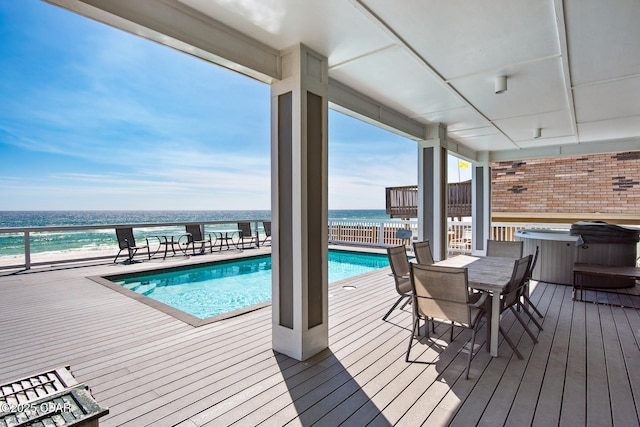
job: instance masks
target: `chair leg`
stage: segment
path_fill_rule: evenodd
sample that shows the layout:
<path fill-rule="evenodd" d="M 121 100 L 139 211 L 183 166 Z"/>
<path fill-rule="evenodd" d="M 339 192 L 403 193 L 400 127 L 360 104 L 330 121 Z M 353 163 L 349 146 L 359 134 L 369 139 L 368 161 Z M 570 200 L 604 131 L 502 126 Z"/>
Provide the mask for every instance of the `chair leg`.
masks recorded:
<path fill-rule="evenodd" d="M 529 328 L 527 325 L 517 312 L 513 306 L 508 307 L 512 312 L 516 318 L 523 327 L 525 330 L 535 343 L 538 343 L 537 339 L 533 333 Z"/>
<path fill-rule="evenodd" d="M 519 303 L 518 306 L 520 307 L 521 305 L 523 311 L 526 313 L 536 326 L 539 330 L 543 330 L 542 326 L 541 325 L 535 318 L 532 314 L 533 313 L 529 312 L 528 308 L 523 305 L 524 304 Z"/>
<path fill-rule="evenodd" d="M 543 318 L 543 316 L 541 313 L 531 301 L 528 296 L 524 295 L 523 296 L 528 306 L 531 307 L 540 318 Z"/>
<path fill-rule="evenodd" d="M 454 323 L 452 322 L 451 321 L 450 338 L 450 342 L 453 342 L 454 336 Z"/>
<path fill-rule="evenodd" d="M 499 331 L 512 349 L 518 358 L 522 360 L 524 358 L 523 357 L 514 344 L 505 332 L 501 325 L 500 327 L 499 325 Z"/>
<path fill-rule="evenodd" d="M 413 325 L 412 330 L 410 335 L 410 339 L 405 358 L 405 362 L 409 362 L 410 351 L 412 344 L 412 342 L 416 332 L 416 324 L 417 322 L 419 326 L 419 318 L 417 318 L 413 321 Z"/>
<path fill-rule="evenodd" d="M 466 370 L 465 379 L 469 379 L 469 374 L 471 361 L 473 356 L 473 352 L 475 343 L 476 333 L 476 328 L 474 327 L 472 331 L 472 334 L 470 346 Z M 452 323 L 452 327 L 453 329 L 453 325 Z"/>
<path fill-rule="evenodd" d="M 390 314 L 399 304 L 403 299 L 404 298 L 408 296 L 406 295 L 401 295 L 395 303 L 391 308 L 385 315 L 382 319 L 383 321 L 387 319 L 387 318 Z"/>
<path fill-rule="evenodd" d="M 130 248 L 128 248 L 128 262 L 131 263 L 133 262 L 133 258 L 135 257 L 137 250 L 137 249 L 134 250 Z"/>

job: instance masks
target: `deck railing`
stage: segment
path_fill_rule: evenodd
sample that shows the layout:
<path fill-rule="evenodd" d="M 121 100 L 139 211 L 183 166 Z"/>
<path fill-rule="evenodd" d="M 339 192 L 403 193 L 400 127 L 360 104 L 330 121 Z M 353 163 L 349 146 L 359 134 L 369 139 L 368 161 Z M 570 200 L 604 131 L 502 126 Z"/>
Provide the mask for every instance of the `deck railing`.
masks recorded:
<path fill-rule="evenodd" d="M 396 232 L 401 229 L 411 230 L 414 237 L 418 234 L 417 220 L 410 220 L 387 222 L 368 222 L 340 220 L 340 221 L 329 221 L 329 239 L 330 243 L 387 246 L 406 244 L 407 240 L 396 238 Z M 448 248 L 450 253 L 471 253 L 472 225 L 471 221 L 448 221 Z M 491 238 L 497 240 L 514 240 L 516 231 L 523 229 L 555 229 L 566 230 L 570 228 L 570 224 L 528 223 L 514 223 L 508 222 L 502 223 L 492 222 Z"/>
<path fill-rule="evenodd" d="M 114 258 L 118 250 L 115 228 L 123 228 L 130 227 L 134 229 L 135 238 L 138 244 L 146 239 L 151 239 L 150 245 L 159 236 L 185 234 L 185 225 L 204 225 L 207 233 L 223 229 L 235 229 L 238 222 L 251 222 L 252 233 L 258 233 L 260 242 L 265 238 L 262 222 L 270 220 L 254 219 L 248 220 L 241 219 L 232 221 L 227 220 L 219 221 L 175 222 L 149 223 L 139 223 L 96 225 L 27 227 L 0 228 L 0 238 L 11 238 L 23 240 L 24 255 L 23 262 L 18 264 L 0 263 L 0 270 L 22 268 L 29 270 L 32 266 L 84 261 L 89 261 Z M 97 251 L 93 248 L 83 247 L 83 243 L 78 240 L 77 247 L 70 248 L 66 247 L 61 251 L 68 252 L 69 256 L 58 256 L 55 260 L 38 261 L 38 251 L 32 251 L 34 236 L 38 236 L 45 240 L 53 241 L 58 238 L 61 233 L 66 235 L 83 232 L 102 234 L 110 231 L 113 237 L 109 244 L 100 248 L 110 252 L 110 255 L 86 256 Z M 81 255 L 74 257 L 73 253 Z"/>
<path fill-rule="evenodd" d="M 261 241 L 265 236 L 261 220 L 251 220 L 194 222 L 190 223 L 146 223 L 75 226 L 8 228 L 0 228 L 0 237 L 12 236 L 16 239 L 22 239 L 24 248 L 24 262 L 19 264 L 0 263 L 0 269 L 12 269 L 19 268 L 30 269 L 32 265 L 46 265 L 67 262 L 86 261 L 113 258 L 118 250 L 114 229 L 120 227 L 130 227 L 134 228 L 136 238 L 141 240 L 159 235 L 183 233 L 186 224 L 204 224 L 206 232 L 211 232 L 217 229 L 235 227 L 237 222 L 251 222 L 253 231 L 257 230 Z M 383 247 L 404 244 L 408 244 L 417 237 L 418 231 L 417 220 L 369 221 L 347 220 L 330 220 L 328 226 L 328 239 L 330 243 L 340 244 Z M 91 252 L 79 242 L 77 248 L 69 250 L 69 255 L 56 260 L 38 261 L 38 251 L 32 251 L 32 241 L 35 235 L 60 232 L 65 233 L 88 231 L 104 232 L 113 232 L 112 244 L 102 248 L 111 252 L 106 255 L 87 257 Z M 472 225 L 471 221 L 448 221 L 448 250 L 450 254 L 471 253 Z M 496 240 L 514 240 L 516 231 L 523 229 L 569 229 L 571 224 L 493 222 L 490 237 Z M 396 236 L 399 230 L 411 231 L 411 239 L 403 239 Z M 73 253 L 81 254 L 81 257 L 73 257 Z"/>

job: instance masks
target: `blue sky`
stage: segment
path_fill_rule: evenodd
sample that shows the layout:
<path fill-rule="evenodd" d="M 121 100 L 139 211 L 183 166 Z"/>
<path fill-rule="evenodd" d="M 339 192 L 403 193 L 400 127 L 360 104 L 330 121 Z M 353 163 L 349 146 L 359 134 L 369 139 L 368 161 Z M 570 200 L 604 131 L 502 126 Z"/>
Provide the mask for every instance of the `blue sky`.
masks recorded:
<path fill-rule="evenodd" d="M 98 209 L 270 209 L 270 89 L 265 84 L 37 0 L 0 0 L 0 154 L 0 210 Z M 329 209 L 385 209 L 384 187 L 417 183 L 416 147 L 415 142 L 330 110 L 329 119 Z"/>

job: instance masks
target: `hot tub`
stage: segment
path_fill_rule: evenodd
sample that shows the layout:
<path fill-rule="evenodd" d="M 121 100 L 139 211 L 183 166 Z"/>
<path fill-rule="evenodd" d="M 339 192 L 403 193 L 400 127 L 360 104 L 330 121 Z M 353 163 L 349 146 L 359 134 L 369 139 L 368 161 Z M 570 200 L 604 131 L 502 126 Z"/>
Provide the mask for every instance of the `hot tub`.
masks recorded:
<path fill-rule="evenodd" d="M 523 242 L 523 255 L 535 254 L 536 247 L 540 248 L 538 260 L 532 274 L 532 279 L 558 284 L 573 285 L 573 265 L 575 261 L 577 247 L 583 244 L 582 236 L 578 235 L 571 235 L 568 230 L 534 229 L 526 229 L 515 232 L 515 239 Z"/>

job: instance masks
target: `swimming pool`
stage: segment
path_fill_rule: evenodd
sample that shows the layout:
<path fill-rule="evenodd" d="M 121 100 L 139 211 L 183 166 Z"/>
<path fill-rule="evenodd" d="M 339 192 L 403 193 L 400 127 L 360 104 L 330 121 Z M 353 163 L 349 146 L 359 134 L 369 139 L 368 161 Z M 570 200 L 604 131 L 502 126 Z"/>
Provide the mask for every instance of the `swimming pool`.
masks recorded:
<path fill-rule="evenodd" d="M 266 255 L 239 260 L 217 262 L 199 266 L 132 275 L 128 277 L 108 278 L 114 283 L 122 287 L 201 319 L 209 318 L 271 301 L 271 256 Z M 329 274 L 328 279 L 329 283 L 388 266 L 387 255 L 336 250 L 330 250 L 328 258 Z"/>

